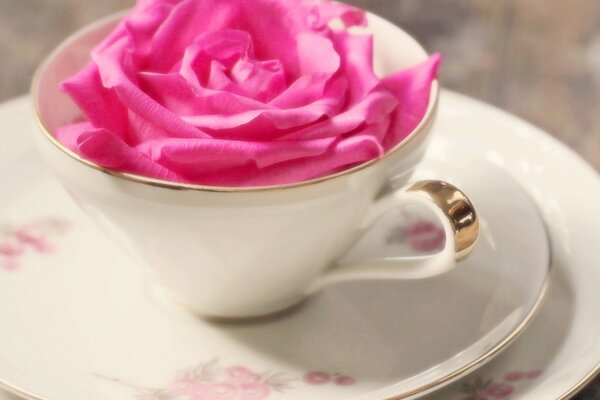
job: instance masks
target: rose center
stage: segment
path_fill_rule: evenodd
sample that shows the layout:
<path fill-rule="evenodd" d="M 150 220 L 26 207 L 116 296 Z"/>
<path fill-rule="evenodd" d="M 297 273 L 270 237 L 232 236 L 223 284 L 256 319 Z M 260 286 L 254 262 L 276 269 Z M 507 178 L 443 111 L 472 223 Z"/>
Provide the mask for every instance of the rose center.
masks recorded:
<path fill-rule="evenodd" d="M 286 89 L 285 72 L 282 63 L 278 60 L 257 60 L 254 55 L 252 39 L 247 32 L 232 30 L 224 30 L 205 34 L 200 36 L 187 48 L 180 67 L 180 73 L 193 87 L 223 91 L 233 93 L 267 103 Z"/>

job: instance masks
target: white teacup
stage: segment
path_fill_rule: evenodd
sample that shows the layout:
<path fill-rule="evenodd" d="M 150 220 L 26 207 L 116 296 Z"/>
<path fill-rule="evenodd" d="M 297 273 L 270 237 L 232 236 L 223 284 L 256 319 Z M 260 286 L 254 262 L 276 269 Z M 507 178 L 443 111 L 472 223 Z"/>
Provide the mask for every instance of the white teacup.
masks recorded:
<path fill-rule="evenodd" d="M 91 49 L 113 29 L 121 16 L 114 16 L 98 22 L 77 33 L 58 48 L 40 68 L 33 83 L 33 97 L 41 134 L 36 136 L 44 158 L 82 208 L 155 271 L 161 282 L 185 304 L 200 315 L 230 318 L 252 317 L 273 313 L 294 305 L 315 290 L 340 281 L 371 279 L 411 279 L 431 277 L 447 271 L 471 252 L 477 240 L 479 228 L 476 214 L 469 200 L 456 187 L 437 181 L 420 182 L 398 190 L 391 188 L 405 185 L 425 152 L 436 112 L 439 88 L 435 81 L 426 115 L 412 134 L 384 157 L 327 177 L 296 184 L 254 188 L 230 188 L 189 185 L 157 180 L 110 170 L 82 159 L 59 143 L 51 133 L 82 115 L 68 96 L 59 90 L 59 82 L 75 73 L 89 61 Z M 336 261 L 385 211 L 415 202 L 429 205 L 438 214 L 446 232 L 446 246 L 441 253 L 431 257 L 380 259 L 358 265 L 334 267 Z M 425 61 L 427 55 L 423 48 L 405 32 L 377 16 L 369 15 L 370 28 L 376 35 L 376 70 L 383 75 Z"/>

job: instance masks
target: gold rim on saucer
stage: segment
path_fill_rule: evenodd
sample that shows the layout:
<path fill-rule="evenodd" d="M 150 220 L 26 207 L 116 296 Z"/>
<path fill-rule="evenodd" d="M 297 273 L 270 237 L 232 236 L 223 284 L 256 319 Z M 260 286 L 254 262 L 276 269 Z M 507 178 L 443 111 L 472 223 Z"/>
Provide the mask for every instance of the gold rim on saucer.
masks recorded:
<path fill-rule="evenodd" d="M 547 274 L 540 292 L 535 303 L 526 317 L 514 330 L 495 346 L 486 353 L 476 360 L 465 366 L 449 374 L 442 378 L 413 390 L 391 397 L 380 400 L 404 400 L 419 394 L 427 392 L 458 379 L 471 372 L 489 361 L 515 341 L 527 328 L 538 313 L 545 300 L 550 285 L 549 274 Z M 52 400 L 45 397 L 41 397 L 0 379 L 0 388 L 28 400 Z M 556 400 L 566 400 L 573 396 L 600 373 L 600 363 L 598 366 L 574 387 Z"/>

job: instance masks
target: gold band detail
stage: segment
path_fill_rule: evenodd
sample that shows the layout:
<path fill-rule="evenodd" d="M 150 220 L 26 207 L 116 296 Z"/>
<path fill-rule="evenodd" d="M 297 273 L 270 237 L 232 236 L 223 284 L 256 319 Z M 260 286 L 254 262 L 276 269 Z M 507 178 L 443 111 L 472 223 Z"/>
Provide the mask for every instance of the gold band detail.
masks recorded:
<path fill-rule="evenodd" d="M 454 186 L 445 182 L 439 181 L 420 181 L 411 186 L 408 191 L 419 195 L 432 201 L 436 206 L 440 208 L 449 221 L 454 232 L 456 260 L 461 261 L 471 254 L 477 242 L 479 235 L 479 221 L 474 207 L 469 199 L 464 193 Z"/>

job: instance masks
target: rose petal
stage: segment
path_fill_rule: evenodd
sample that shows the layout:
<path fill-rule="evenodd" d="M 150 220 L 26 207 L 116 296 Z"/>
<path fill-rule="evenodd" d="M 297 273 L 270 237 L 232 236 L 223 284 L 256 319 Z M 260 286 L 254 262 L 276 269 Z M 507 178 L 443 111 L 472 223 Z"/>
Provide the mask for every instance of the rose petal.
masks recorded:
<path fill-rule="evenodd" d="M 172 137 L 173 135 L 169 132 L 160 128 L 133 112 L 128 112 L 129 130 L 127 135 L 124 139 L 127 144 L 133 147 L 145 141 L 154 139 Z"/>
<path fill-rule="evenodd" d="M 130 78 L 123 68 L 127 67 L 127 50 L 130 45 L 128 39 L 124 38 L 118 41 L 108 48 L 101 52 L 95 51 L 91 54 L 98 67 L 104 87 L 114 89 L 123 104 L 126 108 L 160 128 L 170 132 L 177 137 L 205 138 L 210 136 L 183 121 L 180 117 L 160 105 L 140 89 Z"/>
<path fill-rule="evenodd" d="M 283 163 L 271 168 L 261 171 L 261 176 L 245 182 L 246 185 L 272 185 L 288 183 L 299 182 L 335 173 L 344 170 L 349 167 L 380 157 L 383 153 L 383 149 L 376 139 L 368 135 L 359 135 L 339 141 L 330 151 L 320 156 L 315 157 L 302 161 L 295 161 Z"/>
<path fill-rule="evenodd" d="M 180 175 L 189 177 L 204 175 L 209 171 L 237 166 L 246 164 L 250 161 L 259 168 L 263 168 L 286 161 L 302 158 L 311 157 L 324 153 L 336 138 L 321 139 L 310 141 L 282 142 L 250 142 L 227 140 L 201 139 L 192 140 L 167 138 L 148 141 L 140 144 L 136 149 L 158 163 L 175 171 Z"/>
<path fill-rule="evenodd" d="M 269 106 L 280 109 L 285 109 L 296 108 L 317 101 L 322 98 L 325 90 L 328 84 L 328 81 L 318 76 L 303 76 L 298 79 L 276 97 L 269 102 Z"/>
<path fill-rule="evenodd" d="M 331 77 L 340 67 L 340 57 L 334 48 L 332 41 L 328 38 L 315 34 L 303 33 L 296 36 L 299 62 L 302 76 L 322 75 L 325 80 Z"/>
<path fill-rule="evenodd" d="M 103 86 L 97 66 L 93 64 L 90 64 L 79 72 L 61 84 L 61 89 L 67 93 L 95 126 L 107 129 L 123 136 L 127 130 L 127 110 L 121 103 L 119 98 L 113 90 L 107 89 Z"/>
<path fill-rule="evenodd" d="M 200 114 L 219 114 L 228 115 L 267 108 L 266 104 L 238 94 L 214 90 L 206 88 L 193 89 L 181 75 L 175 73 L 163 74 L 142 72 L 138 74 L 140 88 L 155 100 L 173 113 L 182 117 Z"/>
<path fill-rule="evenodd" d="M 296 126 L 302 126 L 318 120 L 328 114 L 334 115 L 340 106 L 339 102 L 345 91 L 345 81 L 340 81 L 328 88 L 325 98 L 307 106 L 289 110 L 281 110 L 248 98 L 231 93 L 206 89 L 197 94 L 193 91 L 182 77 L 176 74 L 153 74 L 145 73 L 140 75 L 140 86 L 166 108 L 178 115 L 184 120 L 208 133 L 213 137 L 222 139 L 227 138 L 238 140 L 261 140 L 272 139 L 287 133 L 286 129 Z"/>
<path fill-rule="evenodd" d="M 373 69 L 374 56 L 373 51 L 373 35 L 348 35 L 347 33 L 339 32 L 330 34 L 336 51 L 339 55 L 340 53 L 343 75 L 352 78 L 352 85 L 349 86 L 348 99 L 349 104 L 354 104 L 362 99 L 378 85 L 379 79 L 376 75 Z"/>
<path fill-rule="evenodd" d="M 181 0 L 175 0 L 170 2 L 164 1 L 147 0 L 139 1 L 133 11 L 124 19 L 123 24 L 132 43 L 132 49 L 137 59 L 138 67 L 144 69 L 148 68 L 148 58 L 153 56 L 152 39 L 157 30 L 172 10 L 174 5 Z M 98 50 L 102 51 L 102 47 Z"/>
<path fill-rule="evenodd" d="M 328 88 L 324 97 L 320 100 L 302 107 L 290 109 L 268 109 L 247 111 L 236 114 L 191 115 L 182 118 L 187 122 L 202 129 L 208 129 L 212 131 L 220 131 L 219 135 L 224 138 L 222 130 L 236 130 L 227 132 L 227 137 L 235 136 L 236 133 L 250 140 L 262 140 L 257 136 L 275 138 L 287 132 L 280 131 L 303 126 L 317 121 L 322 118 L 335 115 L 340 106 L 340 98 L 334 94 L 344 93 L 346 83 L 342 80 Z M 263 129 L 262 134 L 257 128 Z M 249 128 L 250 123 L 255 124 Z"/>
<path fill-rule="evenodd" d="M 302 33 L 311 33 L 313 28 L 308 23 L 308 14 L 310 10 L 306 7 L 306 3 L 302 1 L 258 0 L 238 0 L 234 2 L 241 12 L 238 22 L 239 28 L 249 32 L 254 41 L 256 58 L 260 60 L 268 60 L 279 59 L 286 68 L 286 82 L 292 82 L 302 76 L 301 66 L 298 54 L 297 36 Z"/>
<path fill-rule="evenodd" d="M 392 125 L 389 133 L 384 140 L 383 145 L 386 149 L 393 147 L 407 137 L 417 127 L 424 117 L 429 105 L 430 96 L 433 80 L 434 82 L 441 60 L 440 54 L 435 54 L 426 61 L 419 65 L 392 75 L 383 79 L 380 85 L 395 95 L 400 104 L 397 108 L 393 116 Z"/>
<path fill-rule="evenodd" d="M 199 90 L 203 87 L 207 87 L 212 66 L 216 61 L 226 69 L 231 69 L 238 60 L 252 55 L 253 51 L 252 39 L 248 33 L 237 30 L 227 29 L 208 33 L 201 35 L 191 44 L 186 49 L 180 67 L 179 72 L 190 84 L 194 88 Z"/>
<path fill-rule="evenodd" d="M 245 97 L 253 97 L 246 91 L 233 81 L 228 70 L 220 63 L 216 61 L 213 61 L 210 67 L 210 71 L 206 87 L 211 90 L 230 93 Z"/>
<path fill-rule="evenodd" d="M 79 137 L 85 132 L 96 129 L 91 123 L 86 121 L 87 122 L 76 123 L 63 126 L 57 129 L 54 134 L 56 139 L 62 144 L 70 150 L 78 154 L 79 154 L 78 145 Z"/>
<path fill-rule="evenodd" d="M 86 159 L 107 168 L 171 181 L 182 181 L 182 177 L 154 162 L 139 152 L 129 146 L 119 137 L 104 129 L 95 128 L 90 124 L 83 123 L 63 127 L 57 131 L 57 138 L 74 150 L 81 156 Z"/>
<path fill-rule="evenodd" d="M 341 61 L 339 56 L 336 52 L 332 42 L 326 38 L 320 37 L 314 34 L 302 34 L 298 36 L 298 56 L 302 61 L 300 67 L 303 75 L 295 81 L 285 90 L 269 103 L 271 106 L 284 109 L 295 108 L 317 101 L 325 95 L 326 88 L 337 83 L 332 83 L 335 73 L 339 70 Z M 343 96 L 342 92 L 335 95 L 341 100 Z M 337 77 L 338 81 L 342 77 Z"/>
<path fill-rule="evenodd" d="M 152 38 L 152 46 L 153 56 L 147 68 L 151 71 L 165 73 L 171 71 L 173 67 L 182 57 L 187 47 L 194 42 L 197 37 L 204 33 L 235 26 L 239 18 L 240 8 L 236 6 L 237 1 L 207 0 L 183 0 L 174 6 L 168 16 L 160 26 Z"/>
<path fill-rule="evenodd" d="M 331 104 L 334 100 L 328 101 L 325 99 L 319 103 L 314 103 L 297 109 L 279 110 L 275 109 L 247 111 L 242 113 L 225 115 L 196 115 L 184 117 L 184 120 L 197 127 L 215 130 L 226 130 L 244 126 L 260 118 L 262 122 L 272 126 L 276 130 L 283 130 L 308 124 L 316 121 L 325 116 L 336 104 Z"/>
<path fill-rule="evenodd" d="M 262 102 L 267 102 L 274 98 L 284 90 L 286 85 L 285 78 L 285 71 L 281 62 L 277 60 L 263 61 L 259 61 L 239 60 L 230 72 L 232 76 L 239 88 L 245 92 L 250 97 Z"/>
<path fill-rule="evenodd" d="M 390 115 L 398 105 L 397 99 L 390 93 L 384 90 L 377 90 L 367 96 L 360 102 L 348 110 L 323 121 L 296 131 L 281 137 L 280 140 L 303 140 L 339 136 L 350 133 L 357 129 L 362 125 L 367 124 L 371 125 L 379 123 L 389 119 Z"/>
<path fill-rule="evenodd" d="M 311 14 L 313 17 L 312 25 L 316 28 L 321 28 L 327 25 L 334 19 L 340 18 L 346 27 L 359 26 L 367 26 L 367 20 L 365 11 L 357 8 L 337 1 L 326 0 L 320 2 L 311 10 Z"/>
<path fill-rule="evenodd" d="M 330 147 L 327 152 L 315 157 L 306 158 L 288 161 L 265 168 L 260 169 L 250 165 L 229 169 L 221 169 L 210 175 L 202 177 L 202 181 L 209 185 L 230 186 L 264 186 L 284 184 L 299 182 L 335 173 L 343 170 L 350 166 L 356 165 L 378 157 L 383 154 L 383 149 L 374 137 L 367 135 L 358 135 L 358 136 L 342 140 Z"/>

